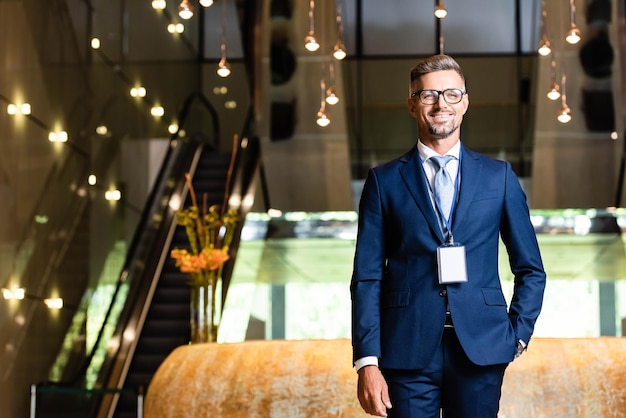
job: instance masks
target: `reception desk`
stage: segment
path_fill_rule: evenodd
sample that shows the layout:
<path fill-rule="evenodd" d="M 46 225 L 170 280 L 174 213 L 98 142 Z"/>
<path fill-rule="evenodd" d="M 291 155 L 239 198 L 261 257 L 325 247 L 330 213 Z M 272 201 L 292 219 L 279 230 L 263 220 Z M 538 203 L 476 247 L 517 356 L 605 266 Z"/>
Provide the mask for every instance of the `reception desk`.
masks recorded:
<path fill-rule="evenodd" d="M 247 418 L 255 417 L 287 418 L 340 417 L 353 418 L 370 416 L 362 412 L 356 396 L 356 374 L 351 366 L 351 345 L 348 339 L 286 341 L 288 340 L 253 341 L 225 344 L 199 344 L 178 347 L 160 366 L 147 391 L 144 408 L 146 418 L 185 418 L 198 417 Z M 500 412 L 501 418 L 581 418 L 626 417 L 626 338 L 602 337 L 565 339 L 537 338 L 533 339 L 526 354 L 511 364 L 505 377 Z"/>

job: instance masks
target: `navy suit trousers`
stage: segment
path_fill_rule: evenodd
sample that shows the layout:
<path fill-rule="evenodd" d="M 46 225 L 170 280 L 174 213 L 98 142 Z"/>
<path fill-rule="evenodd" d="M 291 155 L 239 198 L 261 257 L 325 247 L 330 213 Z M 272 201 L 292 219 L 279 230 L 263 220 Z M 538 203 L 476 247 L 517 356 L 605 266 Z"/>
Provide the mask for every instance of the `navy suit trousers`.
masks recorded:
<path fill-rule="evenodd" d="M 453 328 L 446 328 L 439 346 L 430 364 L 424 369 L 412 370 L 382 369 L 388 384 L 392 406 L 388 411 L 388 418 L 470 418 L 497 418 L 504 374 L 508 363 L 485 366 L 478 366 L 470 361 L 461 346 Z"/>

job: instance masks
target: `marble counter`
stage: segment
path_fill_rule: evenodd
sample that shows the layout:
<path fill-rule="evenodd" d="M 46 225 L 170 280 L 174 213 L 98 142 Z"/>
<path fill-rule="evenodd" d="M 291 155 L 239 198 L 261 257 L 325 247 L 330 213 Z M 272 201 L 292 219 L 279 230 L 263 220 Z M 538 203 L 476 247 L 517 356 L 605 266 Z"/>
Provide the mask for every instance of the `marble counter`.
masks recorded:
<path fill-rule="evenodd" d="M 236 417 L 255 418 L 365 417 L 356 398 L 356 375 L 351 366 L 351 348 L 349 339 L 338 340 L 260 341 L 226 344 L 199 344 L 179 347 L 164 362 L 155 375 L 148 389 L 144 409 L 146 418 Z M 534 338 L 526 354 L 511 364 L 505 377 L 500 417 L 505 418 L 575 418 L 626 417 L 626 338 L 603 337 L 599 338 L 564 339 Z"/>

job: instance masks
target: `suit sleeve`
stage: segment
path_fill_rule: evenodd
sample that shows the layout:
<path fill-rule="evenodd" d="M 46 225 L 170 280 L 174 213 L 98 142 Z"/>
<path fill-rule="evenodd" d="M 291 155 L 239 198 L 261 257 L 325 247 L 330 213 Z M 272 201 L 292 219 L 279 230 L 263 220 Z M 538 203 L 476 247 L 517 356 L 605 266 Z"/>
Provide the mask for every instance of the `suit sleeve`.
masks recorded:
<path fill-rule="evenodd" d="M 507 163 L 504 208 L 501 220 L 501 237 L 508 251 L 510 268 L 514 276 L 514 291 L 509 310 L 509 316 L 517 337 L 527 343 L 529 342 L 533 332 L 535 323 L 541 310 L 546 281 L 546 277 L 535 232 L 530 219 L 530 215 L 525 196 L 517 177 L 513 172 L 509 163 Z"/>
<path fill-rule="evenodd" d="M 384 274 L 385 259 L 384 240 L 384 223 L 379 184 L 374 170 L 370 170 L 363 189 L 359 207 L 359 213 L 358 230 L 354 260 L 353 272 L 350 286 L 352 302 L 352 330 L 353 360 L 368 356 L 380 357 L 381 353 L 380 340 L 380 294 L 381 284 Z"/>

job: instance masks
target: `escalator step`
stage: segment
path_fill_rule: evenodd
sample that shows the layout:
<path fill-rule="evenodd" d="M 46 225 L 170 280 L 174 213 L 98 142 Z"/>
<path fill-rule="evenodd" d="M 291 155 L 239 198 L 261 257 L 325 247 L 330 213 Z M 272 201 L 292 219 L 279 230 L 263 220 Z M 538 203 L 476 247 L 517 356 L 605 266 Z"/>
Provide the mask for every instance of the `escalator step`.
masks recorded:
<path fill-rule="evenodd" d="M 139 342 L 137 349 L 138 352 L 135 356 L 144 355 L 163 355 L 162 360 L 174 349 L 189 342 L 187 338 L 176 338 L 167 336 L 169 337 L 150 337 L 142 338 Z"/>
<path fill-rule="evenodd" d="M 189 320 L 189 308 L 188 304 L 173 304 L 171 305 L 152 305 L 150 309 L 149 314 L 151 320 L 157 319 L 158 320 L 164 319 L 169 320 L 178 319 L 182 319 Z"/>

